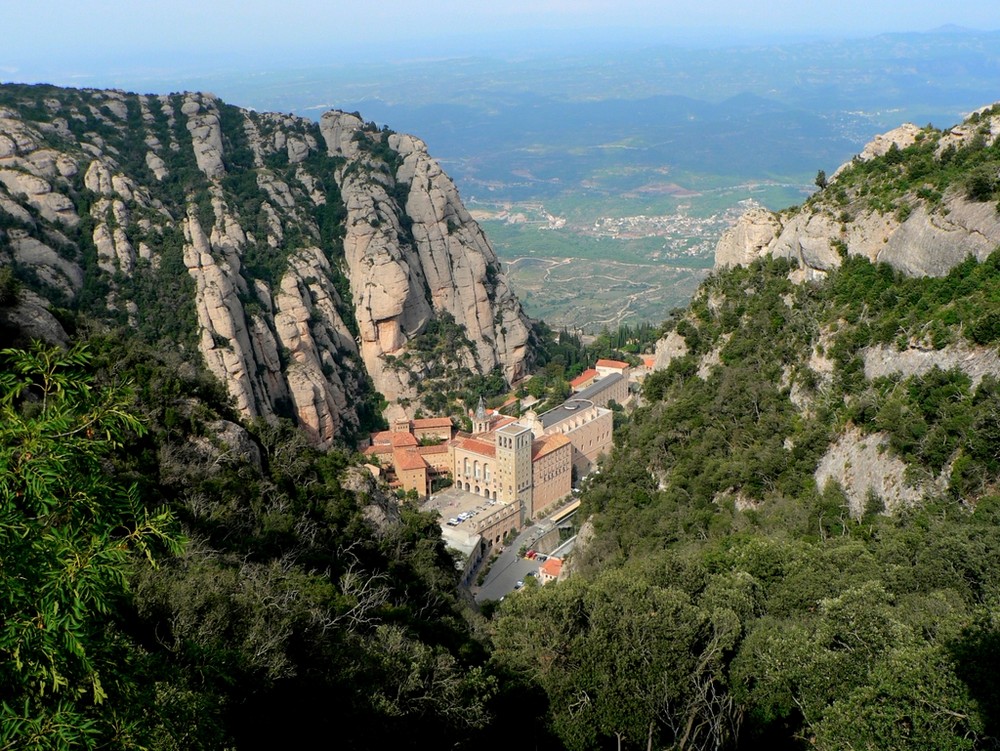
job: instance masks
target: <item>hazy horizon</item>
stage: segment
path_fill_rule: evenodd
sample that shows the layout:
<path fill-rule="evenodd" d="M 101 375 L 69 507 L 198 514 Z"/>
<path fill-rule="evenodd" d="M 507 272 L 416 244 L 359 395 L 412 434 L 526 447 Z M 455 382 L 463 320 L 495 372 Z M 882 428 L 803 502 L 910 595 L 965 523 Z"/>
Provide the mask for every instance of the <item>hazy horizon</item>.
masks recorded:
<path fill-rule="evenodd" d="M 833 7 L 811 8 L 785 0 L 756 1 L 710 0 L 691 6 L 641 0 L 534 0 L 516 0 L 485 7 L 444 0 L 419 5 L 399 0 L 385 0 L 373 6 L 313 0 L 291 0 L 286 3 L 178 0 L 170 5 L 146 2 L 127 6 L 103 1 L 85 4 L 56 0 L 40 5 L 22 0 L 9 0 L 5 15 L 5 41 L 0 53 L 0 81 L 115 87 L 123 82 L 234 71 L 273 71 L 299 67 L 457 58 L 471 56 L 536 57 L 661 46 L 721 47 L 866 37 L 887 33 L 929 32 L 950 25 L 981 32 L 1000 29 L 1000 7 L 962 0 L 943 5 L 926 1 L 842 2 Z"/>

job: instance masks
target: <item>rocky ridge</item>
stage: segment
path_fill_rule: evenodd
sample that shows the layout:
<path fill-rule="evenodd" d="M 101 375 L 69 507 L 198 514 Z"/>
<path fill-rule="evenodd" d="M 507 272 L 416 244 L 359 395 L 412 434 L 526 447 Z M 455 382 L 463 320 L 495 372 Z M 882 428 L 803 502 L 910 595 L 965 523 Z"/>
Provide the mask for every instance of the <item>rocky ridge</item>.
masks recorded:
<path fill-rule="evenodd" d="M 922 144 L 930 148 L 938 164 L 961 149 L 987 149 L 1000 138 L 1000 112 L 985 107 L 971 120 L 943 132 L 908 124 L 876 137 L 855 159 L 838 168 L 826 186 L 801 208 L 777 213 L 758 208 L 745 213 L 735 225 L 724 233 L 716 248 L 715 268 L 745 265 L 764 255 L 794 259 L 800 264 L 800 278 L 815 278 L 839 266 L 845 255 L 861 255 L 873 263 L 884 262 L 910 276 L 942 276 L 971 254 L 982 261 L 1000 245 L 1000 218 L 994 202 L 971 199 L 963 186 L 952 185 L 941 191 L 931 182 L 922 183 L 919 176 L 912 178 L 910 186 L 881 202 L 871 200 L 869 186 L 859 187 L 847 180 L 858 167 L 881 159 L 887 172 L 895 169 L 902 159 L 888 156 Z"/>
<path fill-rule="evenodd" d="M 12 85 L 0 87 L 0 264 L 9 264 L 38 303 L 76 309 L 129 326 L 145 338 L 198 356 L 225 384 L 244 417 L 283 415 L 297 420 L 320 446 L 357 428 L 375 401 L 372 386 L 389 400 L 390 413 L 417 397 L 417 385 L 432 374 L 400 370 L 391 364 L 432 321 L 446 316 L 464 331 L 464 340 L 452 343 L 453 367 L 484 375 L 500 367 L 508 380 L 521 376 L 529 359 L 529 324 L 485 237 L 463 206 L 454 185 L 418 139 L 377 129 L 354 115 L 331 111 L 318 123 L 293 116 L 242 110 L 203 93 L 144 96 L 120 92 Z"/>

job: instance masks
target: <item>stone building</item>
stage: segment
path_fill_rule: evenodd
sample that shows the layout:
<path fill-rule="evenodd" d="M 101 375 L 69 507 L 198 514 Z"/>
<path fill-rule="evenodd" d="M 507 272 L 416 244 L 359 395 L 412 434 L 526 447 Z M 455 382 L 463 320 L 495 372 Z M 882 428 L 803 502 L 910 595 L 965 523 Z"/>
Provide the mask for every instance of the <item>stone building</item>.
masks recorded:
<path fill-rule="evenodd" d="M 531 507 L 525 514 L 531 519 L 542 515 L 555 503 L 568 495 L 572 489 L 572 456 L 573 448 L 570 439 L 563 435 L 549 435 L 532 442 L 532 492 Z"/>
<path fill-rule="evenodd" d="M 395 421 L 392 430 L 374 434 L 366 453 L 379 459 L 390 486 L 428 496 L 436 477 L 449 476 L 457 488 L 496 503 L 513 504 L 520 509 L 521 521 L 538 516 L 571 492 L 573 477 L 588 474 L 599 456 L 609 451 L 612 444 L 612 412 L 603 406 L 613 399 L 623 401 L 628 386 L 624 374 L 612 366 L 611 370 L 594 377 L 594 382 L 561 405 L 540 415 L 530 411 L 518 419 L 487 411 L 481 399 L 472 419 L 473 432 L 454 434 L 449 418 Z M 448 435 L 451 440 L 437 445 L 419 445 L 418 433 L 422 442 Z"/>

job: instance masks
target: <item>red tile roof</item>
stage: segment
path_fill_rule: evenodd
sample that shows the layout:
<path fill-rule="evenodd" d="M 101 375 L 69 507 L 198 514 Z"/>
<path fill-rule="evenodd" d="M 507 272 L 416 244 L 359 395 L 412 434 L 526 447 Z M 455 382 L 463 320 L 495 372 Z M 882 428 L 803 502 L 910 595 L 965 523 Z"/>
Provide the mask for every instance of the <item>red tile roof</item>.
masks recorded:
<path fill-rule="evenodd" d="M 447 443 L 436 444 L 438 445 L 426 446 L 420 446 L 415 449 L 421 455 L 426 455 L 442 453 L 448 453 L 450 449 Z"/>
<path fill-rule="evenodd" d="M 575 389 L 585 384 L 597 376 L 599 372 L 595 369 L 591 368 L 586 370 L 578 376 L 570 381 L 570 386 Z"/>
<path fill-rule="evenodd" d="M 571 443 L 571 440 L 562 434 L 553 434 L 534 441 L 532 444 L 532 460 L 533 462 L 553 452 L 562 447 Z"/>
<path fill-rule="evenodd" d="M 398 450 L 393 452 L 393 463 L 397 472 L 401 471 L 410 470 L 427 469 L 427 463 L 420 454 L 412 450 Z"/>
<path fill-rule="evenodd" d="M 413 429 L 445 428 L 443 427 L 451 428 L 453 425 L 452 421 L 450 417 L 440 417 L 438 418 L 422 418 L 412 420 Z"/>
<path fill-rule="evenodd" d="M 459 441 L 459 447 L 468 451 L 478 454 L 495 458 L 496 450 L 495 444 L 471 438 Z"/>
<path fill-rule="evenodd" d="M 497 430 L 516 421 L 516 418 L 504 415 L 500 415 L 492 419 L 491 430 Z"/>
<path fill-rule="evenodd" d="M 549 558 L 541 565 L 540 570 L 543 574 L 556 578 L 560 575 L 563 563 L 562 559 L 556 558 Z"/>
<path fill-rule="evenodd" d="M 608 359 L 600 359 L 596 362 L 596 366 L 603 367 L 607 367 L 619 369 L 625 369 L 629 367 L 628 363 L 620 361 Z"/>
<path fill-rule="evenodd" d="M 416 437 L 407 432 L 382 431 L 377 433 L 372 434 L 371 439 L 373 445 L 378 446 L 409 447 L 419 445 Z"/>

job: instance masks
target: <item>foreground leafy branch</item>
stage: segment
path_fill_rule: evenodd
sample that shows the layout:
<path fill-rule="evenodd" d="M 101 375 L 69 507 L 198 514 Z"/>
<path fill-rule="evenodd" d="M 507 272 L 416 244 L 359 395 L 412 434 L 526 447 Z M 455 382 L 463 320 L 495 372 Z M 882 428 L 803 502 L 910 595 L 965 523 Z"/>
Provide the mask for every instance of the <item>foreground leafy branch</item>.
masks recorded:
<path fill-rule="evenodd" d="M 108 471 L 108 458 L 130 438 L 143 433 L 143 426 L 127 408 L 127 390 L 122 387 L 95 389 L 86 370 L 90 357 L 83 347 L 65 351 L 38 345 L 28 350 L 4 349 L 0 357 L 0 568 L 0 749 L 94 747 L 113 738 L 127 746 L 128 731 L 108 695 L 128 692 L 116 659 L 114 630 L 109 628 L 108 617 L 125 593 L 130 563 L 137 553 L 153 561 L 155 548 L 178 550 L 181 541 L 172 534 L 172 516 L 165 510 L 147 511 L 134 488 L 123 487 Z"/>

